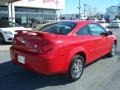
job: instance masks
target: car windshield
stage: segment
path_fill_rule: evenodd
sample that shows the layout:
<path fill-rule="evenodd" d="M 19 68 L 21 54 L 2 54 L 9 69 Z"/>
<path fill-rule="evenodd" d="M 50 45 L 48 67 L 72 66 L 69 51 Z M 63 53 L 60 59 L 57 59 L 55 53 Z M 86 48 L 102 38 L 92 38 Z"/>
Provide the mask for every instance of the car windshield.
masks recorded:
<path fill-rule="evenodd" d="M 0 28 L 11 27 L 22 27 L 16 23 L 11 22 L 7 21 L 0 21 Z"/>
<path fill-rule="evenodd" d="M 73 22 L 57 22 L 53 23 L 44 25 L 39 29 L 38 30 L 38 31 L 47 32 L 53 33 L 56 34 L 66 35 L 71 32 L 71 31 L 75 26 L 76 24 Z"/>

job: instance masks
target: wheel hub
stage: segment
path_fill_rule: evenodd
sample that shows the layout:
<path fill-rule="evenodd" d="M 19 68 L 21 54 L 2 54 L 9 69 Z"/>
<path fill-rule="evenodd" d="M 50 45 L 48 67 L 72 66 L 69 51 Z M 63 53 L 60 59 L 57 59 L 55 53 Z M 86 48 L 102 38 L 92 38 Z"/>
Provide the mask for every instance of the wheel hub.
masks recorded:
<path fill-rule="evenodd" d="M 75 78 L 81 77 L 80 76 L 82 72 L 83 67 L 81 59 L 77 59 L 73 65 L 72 70 L 71 74 L 72 72 L 72 77 Z"/>

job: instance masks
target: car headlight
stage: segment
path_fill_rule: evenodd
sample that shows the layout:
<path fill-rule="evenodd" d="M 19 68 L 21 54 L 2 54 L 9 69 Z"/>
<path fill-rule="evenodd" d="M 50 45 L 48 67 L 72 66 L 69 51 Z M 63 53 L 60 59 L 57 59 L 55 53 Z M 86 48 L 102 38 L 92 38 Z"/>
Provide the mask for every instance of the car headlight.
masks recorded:
<path fill-rule="evenodd" d="M 6 31 L 3 33 L 13 35 L 13 33 L 9 31 Z"/>

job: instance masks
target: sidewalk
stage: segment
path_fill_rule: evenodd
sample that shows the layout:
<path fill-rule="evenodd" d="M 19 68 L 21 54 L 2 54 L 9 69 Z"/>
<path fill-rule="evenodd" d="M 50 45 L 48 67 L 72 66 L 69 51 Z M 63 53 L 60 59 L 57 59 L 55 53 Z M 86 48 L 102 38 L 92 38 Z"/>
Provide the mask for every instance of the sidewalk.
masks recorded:
<path fill-rule="evenodd" d="M 8 51 L 10 49 L 11 45 L 0 45 L 0 51 Z"/>

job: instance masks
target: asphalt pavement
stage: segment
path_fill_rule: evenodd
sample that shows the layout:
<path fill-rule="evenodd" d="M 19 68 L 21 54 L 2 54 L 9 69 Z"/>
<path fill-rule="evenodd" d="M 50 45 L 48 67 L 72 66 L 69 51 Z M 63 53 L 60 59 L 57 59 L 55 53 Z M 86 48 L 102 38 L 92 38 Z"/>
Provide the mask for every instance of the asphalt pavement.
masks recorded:
<path fill-rule="evenodd" d="M 120 90 L 120 42 L 120 30 L 112 30 L 116 35 L 118 39 L 118 44 L 117 51 L 115 57 L 103 57 L 97 61 L 86 67 L 82 76 L 78 81 L 72 82 L 68 81 L 65 77 L 66 76 L 62 75 L 46 76 L 42 75 L 28 71 L 18 66 L 13 65 L 10 60 L 9 50 L 6 50 L 0 51 L 0 90 Z"/>
<path fill-rule="evenodd" d="M 10 48 L 12 43 L 3 43 L 5 44 L 0 44 L 0 52 L 4 51 L 8 51 Z"/>

